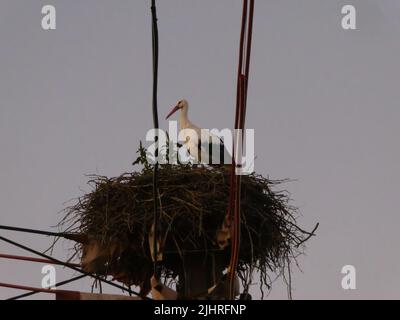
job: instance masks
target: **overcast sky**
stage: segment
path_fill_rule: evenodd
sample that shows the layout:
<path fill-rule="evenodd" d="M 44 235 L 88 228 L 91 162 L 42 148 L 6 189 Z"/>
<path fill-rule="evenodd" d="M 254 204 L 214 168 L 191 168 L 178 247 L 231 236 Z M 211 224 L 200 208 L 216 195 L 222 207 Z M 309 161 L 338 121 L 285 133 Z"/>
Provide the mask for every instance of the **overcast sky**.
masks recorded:
<path fill-rule="evenodd" d="M 396 0 L 262 0 L 256 2 L 253 54 L 246 127 L 256 129 L 256 158 L 255 171 L 275 179 L 290 178 L 297 181 L 285 185 L 302 214 L 299 224 L 308 230 L 320 221 L 318 236 L 309 241 L 305 257 L 299 259 L 301 270 L 293 270 L 294 299 L 338 299 L 399 298 L 400 278 L 399 228 L 400 220 L 398 208 L 400 176 L 400 109 L 400 2 Z M 0 0 L 0 224 L 51 230 L 62 217 L 58 212 L 66 206 L 65 201 L 88 192 L 86 174 L 96 173 L 112 177 L 130 169 L 138 145 L 152 125 L 151 106 L 151 33 L 149 1 L 107 0 Z M 190 117 L 193 122 L 204 128 L 231 128 L 234 120 L 236 64 L 241 10 L 241 0 L 169 0 L 159 1 L 160 53 L 159 111 L 161 120 L 178 99 L 185 98 L 190 102 Z M 41 265 L 0 260 L 0 281 L 38 287 L 42 280 Z M 57 30 L 44 32 L 41 27 L 41 7 L 47 4 L 55 5 L 57 12 Z M 357 30 L 342 30 L 341 25 L 341 7 L 351 3 L 357 8 Z M 51 239 L 0 231 L 1 234 L 41 250 L 48 246 Z M 357 269 L 357 290 L 346 291 L 341 288 L 341 267 L 351 264 Z M 279 280 L 274 284 L 270 299 L 286 299 L 286 286 Z M 65 260 L 70 243 L 64 242 L 53 254 Z M 0 253 L 27 254 L 0 242 Z M 90 282 L 83 281 L 66 288 L 88 291 Z M 67 279 L 71 273 L 58 267 L 57 281 Z M 0 288 L 0 299 L 15 295 L 17 291 Z M 259 297 L 256 285 L 252 295 Z M 54 298 L 38 294 L 35 298 Z"/>

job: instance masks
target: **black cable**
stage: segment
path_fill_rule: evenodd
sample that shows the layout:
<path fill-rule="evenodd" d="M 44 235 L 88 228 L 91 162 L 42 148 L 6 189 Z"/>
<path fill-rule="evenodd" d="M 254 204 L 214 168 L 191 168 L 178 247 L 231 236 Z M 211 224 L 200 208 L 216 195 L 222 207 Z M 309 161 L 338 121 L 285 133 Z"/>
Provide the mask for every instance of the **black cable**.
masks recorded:
<path fill-rule="evenodd" d="M 54 232 L 39 230 L 24 228 L 10 226 L 0 225 L 0 230 L 5 230 L 19 232 L 49 236 L 60 237 L 77 242 L 83 243 L 86 241 L 86 237 L 84 235 L 72 233 L 58 232 Z"/>
<path fill-rule="evenodd" d="M 151 10 L 152 14 L 152 39 L 153 61 L 153 92 L 152 103 L 153 117 L 154 129 L 157 130 L 159 129 L 158 113 L 158 62 L 159 51 L 158 44 L 158 29 L 157 18 L 156 1 L 152 0 Z M 158 178 L 158 173 L 159 165 L 158 161 L 159 145 L 158 132 L 156 132 L 155 141 L 156 144 L 155 155 L 156 162 L 154 166 L 153 177 L 153 190 L 154 212 L 154 240 L 153 244 L 154 266 L 154 275 L 156 279 L 160 279 L 160 268 L 158 262 L 158 250 L 159 226 L 159 210 L 158 203 L 159 199 Z"/>
<path fill-rule="evenodd" d="M 8 239 L 1 236 L 0 235 L 0 240 L 6 242 L 19 248 L 27 251 L 44 258 L 55 262 L 68 268 L 78 272 L 86 276 L 89 276 L 95 279 L 106 283 L 121 290 L 126 291 L 135 295 L 140 296 L 140 294 L 136 292 L 126 288 L 122 286 L 105 279 L 91 273 L 85 271 L 76 267 L 69 265 L 68 265 L 61 261 L 52 257 L 35 250 Z M 150 299 L 148 298 L 142 297 L 144 298 L 142 299 Z"/>
<path fill-rule="evenodd" d="M 70 283 L 74 281 L 79 280 L 87 276 L 85 275 L 81 275 L 71 279 L 60 282 L 55 284 L 55 287 L 59 287 Z M 34 295 L 34 294 L 41 293 L 38 291 L 33 291 L 13 297 L 12 297 L 5 300 L 16 300 Z"/>
<path fill-rule="evenodd" d="M 159 128 L 158 111 L 158 103 L 157 99 L 158 91 L 158 67 L 159 45 L 158 34 L 157 13 L 156 4 L 155 0 L 152 0 L 152 4 L 151 8 L 152 14 L 152 22 L 153 56 L 153 116 L 154 128 L 157 129 Z"/>
<path fill-rule="evenodd" d="M 38 230 L 24 228 L 9 226 L 0 225 L 0 229 L 3 230 L 13 231 L 20 232 L 35 234 L 41 235 L 52 236 L 58 237 L 62 235 L 62 234 L 59 233 L 46 231 Z"/>

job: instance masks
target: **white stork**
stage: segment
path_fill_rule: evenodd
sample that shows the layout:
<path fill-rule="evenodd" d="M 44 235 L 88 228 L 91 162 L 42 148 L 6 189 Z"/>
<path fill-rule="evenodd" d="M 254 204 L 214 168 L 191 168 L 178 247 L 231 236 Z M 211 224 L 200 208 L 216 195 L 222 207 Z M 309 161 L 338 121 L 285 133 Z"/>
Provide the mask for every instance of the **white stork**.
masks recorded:
<path fill-rule="evenodd" d="M 188 118 L 189 103 L 185 100 L 180 100 L 167 116 L 166 119 L 170 118 L 174 113 L 180 110 L 179 124 L 181 133 L 186 139 L 183 145 L 186 147 L 190 155 L 194 157 L 196 163 L 211 164 L 230 164 L 231 156 L 228 151 L 224 146 L 224 144 L 221 138 L 207 131 L 203 130 L 191 122 Z M 219 149 L 219 157 L 211 151 L 217 148 Z M 206 161 L 207 157 L 209 161 Z"/>

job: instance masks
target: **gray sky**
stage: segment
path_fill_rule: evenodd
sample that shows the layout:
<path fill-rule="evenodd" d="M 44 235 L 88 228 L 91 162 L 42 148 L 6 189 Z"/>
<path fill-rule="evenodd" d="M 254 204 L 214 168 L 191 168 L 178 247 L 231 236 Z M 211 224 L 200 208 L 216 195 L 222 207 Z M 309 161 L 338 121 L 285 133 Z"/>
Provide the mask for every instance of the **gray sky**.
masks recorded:
<path fill-rule="evenodd" d="M 303 215 L 299 223 L 308 230 L 320 221 L 319 236 L 308 242 L 307 255 L 299 259 L 302 272 L 294 270 L 294 299 L 334 299 L 399 298 L 400 275 L 398 191 L 400 178 L 399 112 L 400 3 L 396 0 L 302 0 L 263 0 L 256 3 L 252 72 L 249 93 L 247 127 L 256 129 L 256 171 L 272 178 L 298 179 L 286 186 Z M 107 0 L 0 0 L 0 201 L 2 208 L 0 223 L 48 230 L 60 220 L 59 212 L 68 200 L 88 191 L 85 174 L 95 173 L 112 176 L 131 169 L 138 143 L 152 126 L 151 107 L 151 49 L 149 1 Z M 160 35 L 160 77 L 159 110 L 161 120 L 175 102 L 183 97 L 189 100 L 191 120 L 206 129 L 231 127 L 234 119 L 236 63 L 242 1 L 224 0 L 167 0 L 158 3 Z M 40 265 L 0 261 L 0 282 L 39 286 L 42 278 Z M 344 31 L 341 27 L 341 6 L 352 3 L 357 9 L 357 31 Z M 41 28 L 41 7 L 47 4 L 55 5 L 57 10 L 57 30 L 44 32 Z M 350 264 L 357 269 L 357 290 L 346 291 L 341 288 L 341 267 Z M 5 235 L 39 249 L 47 248 L 49 238 L 0 232 Z M 279 279 L 273 287 L 270 299 L 286 298 L 285 286 Z M 66 259 L 69 244 L 64 242 L 55 253 L 56 258 Z M 27 254 L 1 242 L 0 252 Z M 89 280 L 67 287 L 89 291 Z M 0 288 L 0 300 L 19 292 Z M 70 276 L 69 272 L 58 268 L 58 282 Z M 36 298 L 53 298 L 39 294 Z M 254 295 L 258 297 L 256 285 Z"/>

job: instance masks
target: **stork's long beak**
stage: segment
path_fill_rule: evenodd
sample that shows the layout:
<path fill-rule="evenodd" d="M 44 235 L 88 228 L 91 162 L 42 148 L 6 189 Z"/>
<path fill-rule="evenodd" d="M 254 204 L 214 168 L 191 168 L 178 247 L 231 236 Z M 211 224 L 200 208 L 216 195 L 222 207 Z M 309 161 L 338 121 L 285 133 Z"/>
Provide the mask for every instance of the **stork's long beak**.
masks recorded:
<path fill-rule="evenodd" d="M 167 116 L 166 119 L 166 120 L 170 117 L 177 111 L 179 110 L 179 106 L 177 105 L 176 105 Z"/>

